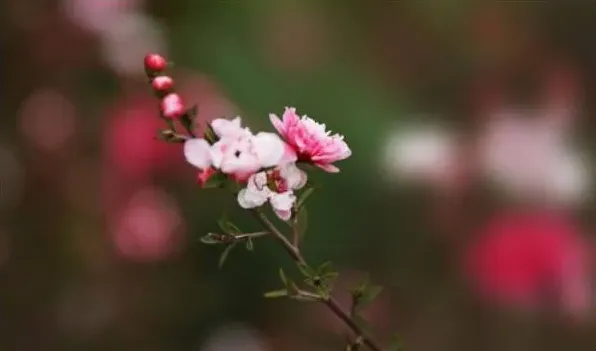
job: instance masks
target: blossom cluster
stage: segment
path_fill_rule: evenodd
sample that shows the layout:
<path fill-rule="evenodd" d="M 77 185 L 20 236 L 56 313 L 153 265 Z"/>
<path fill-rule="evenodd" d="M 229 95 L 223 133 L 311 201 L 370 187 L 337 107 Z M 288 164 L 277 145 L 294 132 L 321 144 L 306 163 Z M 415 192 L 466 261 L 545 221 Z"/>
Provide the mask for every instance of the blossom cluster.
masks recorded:
<path fill-rule="evenodd" d="M 238 192 L 237 199 L 240 206 L 247 209 L 259 207 L 269 202 L 278 217 L 284 220 L 290 219 L 296 200 L 294 191 L 303 188 L 307 182 L 307 174 L 297 164 L 310 164 L 330 173 L 340 172 L 333 163 L 351 157 L 351 152 L 342 135 L 334 134 L 326 130 L 326 126 L 306 116 L 299 116 L 295 108 L 287 107 L 281 118 L 272 113 L 269 118 L 277 133 L 263 132 L 254 133 L 247 127 L 242 125 L 241 117 L 230 119 L 219 118 L 211 121 L 204 136 L 200 137 L 190 136 L 184 142 L 184 156 L 189 163 L 198 169 L 198 179 L 200 184 L 204 184 L 214 176 L 223 176 L 240 184 L 243 188 Z M 161 114 L 164 119 L 176 119 L 184 116 L 187 111 L 181 98 L 173 90 L 174 83 L 172 78 L 161 74 L 167 68 L 167 62 L 160 55 L 150 54 L 145 59 L 145 68 L 155 91 L 161 99 Z"/>

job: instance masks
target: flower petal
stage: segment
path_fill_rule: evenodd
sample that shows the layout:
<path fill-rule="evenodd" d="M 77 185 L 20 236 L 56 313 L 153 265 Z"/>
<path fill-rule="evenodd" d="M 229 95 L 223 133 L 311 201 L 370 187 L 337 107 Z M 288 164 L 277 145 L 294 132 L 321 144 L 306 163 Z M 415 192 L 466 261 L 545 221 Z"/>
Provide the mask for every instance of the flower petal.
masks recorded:
<path fill-rule="evenodd" d="M 260 167 L 271 167 L 278 164 L 284 155 L 285 151 L 285 144 L 277 134 L 264 132 L 260 132 L 252 138 L 252 145 L 254 154 L 260 163 Z"/>
<path fill-rule="evenodd" d="M 314 163 L 316 164 L 314 165 L 329 173 L 336 173 L 340 172 L 340 169 L 337 167 L 331 164 Z"/>
<path fill-rule="evenodd" d="M 196 138 L 187 140 L 184 144 L 183 152 L 186 159 L 189 163 L 198 168 L 202 170 L 206 169 L 210 166 L 212 162 L 211 155 L 211 147 L 207 141 L 203 139 Z"/>
<path fill-rule="evenodd" d="M 269 117 L 272 124 L 277 131 L 280 135 L 285 136 L 286 132 L 286 130 L 284 124 L 280 118 L 276 115 L 274 114 L 270 114 Z"/>

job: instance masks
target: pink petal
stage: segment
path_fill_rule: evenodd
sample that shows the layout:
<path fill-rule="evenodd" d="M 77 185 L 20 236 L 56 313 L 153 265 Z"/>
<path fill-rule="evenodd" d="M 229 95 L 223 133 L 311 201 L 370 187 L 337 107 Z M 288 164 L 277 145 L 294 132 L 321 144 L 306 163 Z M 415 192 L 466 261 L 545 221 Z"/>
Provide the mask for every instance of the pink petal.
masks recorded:
<path fill-rule="evenodd" d="M 281 120 L 278 116 L 274 114 L 270 114 L 269 117 L 272 124 L 279 134 L 285 137 L 286 133 L 286 129 L 283 122 Z"/>
<path fill-rule="evenodd" d="M 331 164 L 327 164 L 315 163 L 316 166 L 329 173 L 336 173 L 340 172 L 340 169 L 337 167 Z"/>

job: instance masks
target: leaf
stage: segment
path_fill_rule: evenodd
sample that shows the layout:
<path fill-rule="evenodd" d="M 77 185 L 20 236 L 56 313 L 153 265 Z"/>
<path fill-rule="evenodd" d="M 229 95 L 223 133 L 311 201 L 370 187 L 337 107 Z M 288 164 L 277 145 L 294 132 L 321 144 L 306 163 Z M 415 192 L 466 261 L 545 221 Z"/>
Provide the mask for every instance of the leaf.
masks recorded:
<path fill-rule="evenodd" d="M 249 238 L 246 242 L 246 247 L 248 251 L 253 251 L 254 249 L 254 244 L 251 238 Z"/>
<path fill-rule="evenodd" d="M 200 241 L 205 244 L 212 245 L 217 244 L 221 244 L 221 240 L 219 239 L 219 235 L 215 233 L 208 233 L 200 238 Z"/>
<path fill-rule="evenodd" d="M 361 308 L 369 304 L 373 301 L 381 294 L 383 290 L 383 286 L 368 286 L 357 299 L 357 307 Z"/>
<path fill-rule="evenodd" d="M 202 184 L 202 188 L 221 188 L 225 186 L 225 183 L 227 179 L 225 175 L 221 172 L 217 172 L 210 177 Z"/>
<path fill-rule="evenodd" d="M 276 298 L 288 296 L 288 293 L 287 289 L 282 289 L 280 290 L 270 291 L 264 294 L 264 297 L 267 298 Z"/>
<path fill-rule="evenodd" d="M 238 234 L 242 234 L 241 230 L 228 219 L 226 214 L 225 214 L 218 220 L 218 224 L 221 230 L 225 233 L 231 235 Z"/>
<path fill-rule="evenodd" d="M 296 204 L 296 207 L 299 211 L 313 193 L 315 189 L 313 186 L 309 186 L 304 190 L 302 191 L 300 195 Z"/>
<path fill-rule="evenodd" d="M 211 144 L 215 143 L 219 138 L 218 138 L 210 124 L 207 124 L 207 126 L 204 135 L 204 139 L 208 141 Z"/>
<path fill-rule="evenodd" d="M 320 265 L 316 270 L 317 274 L 320 275 L 324 275 L 327 273 L 331 272 L 331 267 L 332 263 L 331 261 L 327 261 Z"/>
<path fill-rule="evenodd" d="M 388 347 L 388 351 L 402 351 L 403 349 L 403 342 L 399 335 L 393 335 L 391 339 L 391 341 Z"/>
<path fill-rule="evenodd" d="M 314 278 L 317 274 L 317 272 L 309 266 L 306 264 L 302 263 L 298 263 L 297 265 L 299 269 L 305 277 Z"/>
<path fill-rule="evenodd" d="M 280 268 L 279 271 L 280 278 L 284 285 L 287 286 L 288 284 L 288 280 L 282 268 Z"/>
<path fill-rule="evenodd" d="M 297 214 L 295 219 L 294 220 L 296 221 L 295 225 L 297 226 L 296 230 L 298 234 L 299 238 L 300 238 L 304 237 L 308 227 L 308 213 L 306 208 L 302 207 Z"/>
<path fill-rule="evenodd" d="M 199 106 L 195 105 L 194 106 L 187 110 L 180 118 L 180 122 L 183 126 L 185 128 L 190 132 L 194 132 L 194 120 L 198 112 L 198 107 Z"/>
<path fill-rule="evenodd" d="M 218 265 L 218 266 L 220 270 L 223 266 L 232 249 L 235 247 L 235 244 L 230 244 L 225 248 L 220 257 Z"/>

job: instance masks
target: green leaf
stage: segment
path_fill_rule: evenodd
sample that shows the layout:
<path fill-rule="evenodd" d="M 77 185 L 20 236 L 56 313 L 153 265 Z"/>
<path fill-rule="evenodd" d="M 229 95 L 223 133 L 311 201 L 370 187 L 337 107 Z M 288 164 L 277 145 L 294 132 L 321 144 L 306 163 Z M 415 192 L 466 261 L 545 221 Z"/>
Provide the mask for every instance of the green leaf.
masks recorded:
<path fill-rule="evenodd" d="M 279 271 L 280 278 L 283 283 L 287 286 L 288 279 L 287 278 L 282 268 L 280 268 Z"/>
<path fill-rule="evenodd" d="M 318 267 L 317 267 L 316 271 L 318 275 L 324 275 L 327 273 L 331 272 L 331 268 L 332 262 L 330 261 L 326 261 Z"/>
<path fill-rule="evenodd" d="M 217 244 L 221 244 L 220 235 L 215 233 L 208 233 L 200 238 L 200 241 L 205 244 L 212 245 Z"/>
<path fill-rule="evenodd" d="M 207 126 L 204 135 L 204 139 L 208 141 L 211 144 L 215 143 L 218 139 L 218 138 L 210 124 L 207 124 Z"/>
<path fill-rule="evenodd" d="M 235 247 L 235 244 L 230 244 L 225 248 L 220 257 L 218 265 L 218 266 L 220 270 L 223 266 L 232 249 Z"/>
<path fill-rule="evenodd" d="M 195 105 L 194 106 L 187 110 L 180 118 L 180 122 L 183 126 L 185 128 L 189 131 L 192 132 L 194 131 L 194 119 L 196 116 L 198 112 L 198 107 L 199 106 Z"/>
<path fill-rule="evenodd" d="M 388 347 L 388 351 L 402 351 L 403 349 L 403 342 L 400 336 L 398 335 L 393 335 L 391 339 L 391 341 Z"/>
<path fill-rule="evenodd" d="M 313 193 L 315 189 L 313 186 L 307 186 L 301 193 L 296 203 L 296 210 L 300 210 L 309 198 Z"/>
<path fill-rule="evenodd" d="M 202 188 L 220 188 L 224 187 L 227 179 L 225 175 L 221 172 L 217 172 L 207 179 L 207 180 L 202 186 Z"/>
<path fill-rule="evenodd" d="M 295 224 L 297 227 L 297 231 L 299 238 L 303 238 L 307 230 L 308 226 L 308 213 L 306 208 L 302 207 L 297 214 L 295 219 L 293 220 L 297 222 Z"/>
<path fill-rule="evenodd" d="M 317 274 L 317 272 L 309 266 L 307 264 L 299 263 L 298 262 L 297 266 L 304 276 L 311 278 L 314 278 Z"/>
<path fill-rule="evenodd" d="M 282 289 L 280 290 L 270 291 L 264 294 L 264 297 L 267 298 L 276 298 L 288 296 L 288 293 L 287 289 Z"/>
<path fill-rule="evenodd" d="M 254 249 L 254 244 L 251 238 L 249 238 L 246 242 L 246 247 L 248 251 L 253 251 Z"/>
<path fill-rule="evenodd" d="M 369 304 L 373 301 L 381 294 L 383 290 L 383 286 L 368 286 L 357 299 L 357 308 L 361 308 Z"/>
<path fill-rule="evenodd" d="M 226 214 L 225 214 L 218 220 L 218 224 L 221 230 L 225 233 L 231 235 L 238 234 L 242 234 L 241 230 L 228 219 Z"/>

